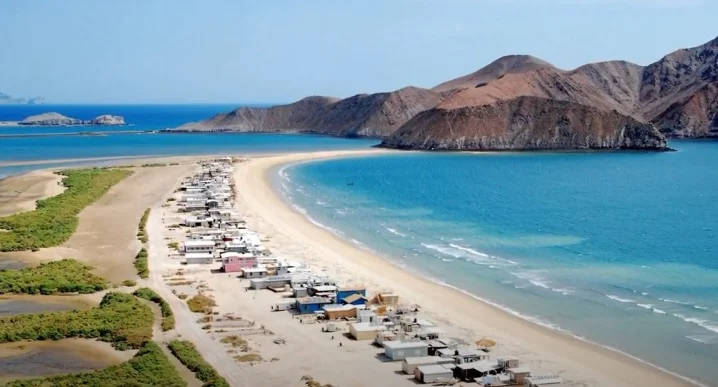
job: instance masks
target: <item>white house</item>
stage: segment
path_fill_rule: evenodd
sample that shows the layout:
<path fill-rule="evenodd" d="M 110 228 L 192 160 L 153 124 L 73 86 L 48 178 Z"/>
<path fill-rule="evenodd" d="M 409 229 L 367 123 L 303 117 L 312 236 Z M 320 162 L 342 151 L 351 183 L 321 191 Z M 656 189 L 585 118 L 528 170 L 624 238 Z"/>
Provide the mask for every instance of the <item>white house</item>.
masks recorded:
<path fill-rule="evenodd" d="M 408 357 L 418 357 L 427 356 L 428 352 L 428 344 L 420 341 L 414 342 L 386 341 L 383 343 L 385 350 L 385 356 L 390 359 L 395 361 L 402 360 Z"/>
<path fill-rule="evenodd" d="M 427 365 L 416 367 L 414 375 L 416 379 L 425 384 L 434 383 L 442 379 L 449 379 L 453 378 L 453 374 L 452 370 L 442 365 L 434 364 L 436 365 Z"/>
<path fill-rule="evenodd" d="M 197 253 L 201 252 L 212 253 L 215 247 L 215 242 L 211 240 L 186 240 L 183 244 L 183 251 L 186 253 Z"/>

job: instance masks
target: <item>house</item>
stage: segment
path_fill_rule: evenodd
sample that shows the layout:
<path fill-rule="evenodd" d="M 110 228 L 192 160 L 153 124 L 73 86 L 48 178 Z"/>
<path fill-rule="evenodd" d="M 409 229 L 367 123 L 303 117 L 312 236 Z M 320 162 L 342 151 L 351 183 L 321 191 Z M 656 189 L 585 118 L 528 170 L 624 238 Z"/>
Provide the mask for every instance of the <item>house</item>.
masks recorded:
<path fill-rule="evenodd" d="M 324 313 L 327 319 L 334 320 L 343 318 L 347 319 L 356 317 L 356 308 L 351 305 L 345 305 L 341 306 L 335 305 L 324 305 L 323 308 Z"/>
<path fill-rule="evenodd" d="M 357 294 L 362 297 L 366 297 L 366 288 L 362 287 L 340 287 L 337 291 L 337 303 L 340 303 L 343 299 L 351 296 Z"/>
<path fill-rule="evenodd" d="M 324 297 L 305 297 L 297 300 L 297 308 L 300 314 L 309 314 L 322 311 L 322 307 L 327 304 L 331 304 L 333 302 L 329 299 Z"/>
<path fill-rule="evenodd" d="M 431 340 L 426 343 L 430 346 L 428 352 L 429 356 L 439 356 L 436 351 L 443 349 L 452 349 L 457 347 L 458 343 L 451 339 L 440 339 L 438 340 Z"/>
<path fill-rule="evenodd" d="M 392 341 L 388 341 L 383 343 L 385 351 L 384 353 L 387 358 L 395 361 L 404 359 L 407 357 L 418 357 L 427 356 L 428 350 L 428 345 L 424 342 L 419 341 L 411 342 Z"/>
<path fill-rule="evenodd" d="M 258 266 L 256 256 L 252 255 L 254 254 L 246 253 L 226 252 L 221 254 L 223 264 L 222 269 L 226 272 L 236 272 L 240 271 L 244 269 L 252 268 Z M 266 273 L 264 276 L 266 277 Z"/>
<path fill-rule="evenodd" d="M 452 348 L 440 349 L 436 351 L 437 356 L 454 358 L 457 364 L 470 363 L 480 361 L 485 361 L 489 360 L 489 354 L 483 351 L 470 348 L 465 347 L 461 348 Z"/>
<path fill-rule="evenodd" d="M 307 287 L 301 286 L 297 287 L 292 287 L 293 295 L 296 298 L 308 297 Z"/>
<path fill-rule="evenodd" d="M 186 264 L 210 264 L 214 263 L 214 258 L 213 254 L 209 253 L 186 253 L 184 256 Z"/>
<path fill-rule="evenodd" d="M 488 361 L 480 361 L 476 362 L 464 363 L 456 365 L 453 369 L 455 377 L 467 382 L 471 382 L 477 379 L 490 375 L 495 375 L 501 372 L 501 367 L 496 363 Z"/>
<path fill-rule="evenodd" d="M 277 288 L 286 286 L 292 282 L 292 278 L 288 276 L 270 276 L 272 277 L 250 279 L 250 288 L 255 290 L 260 289 L 265 289 L 269 287 Z"/>
<path fill-rule="evenodd" d="M 183 225 L 190 227 L 210 227 L 213 223 L 212 219 L 204 216 L 187 216 L 183 221 Z"/>
<path fill-rule="evenodd" d="M 392 306 L 396 307 L 398 305 L 399 301 L 399 297 L 397 294 L 391 293 L 379 293 L 377 297 L 377 301 L 381 304 L 383 305 Z"/>
<path fill-rule="evenodd" d="M 442 358 L 434 356 L 423 356 L 421 357 L 407 357 L 403 359 L 402 364 L 402 371 L 407 374 L 413 375 L 415 370 L 417 366 L 432 365 L 445 365 L 443 364 L 453 365 L 453 359 Z"/>
<path fill-rule="evenodd" d="M 530 370 L 526 367 L 517 367 L 515 368 L 510 368 L 506 369 L 506 372 L 510 377 L 512 384 L 524 385 L 526 378 L 530 376 Z"/>
<path fill-rule="evenodd" d="M 243 278 L 263 278 L 267 277 L 267 269 L 263 267 L 258 267 L 254 268 L 245 268 L 241 269 L 242 273 Z"/>
<path fill-rule="evenodd" d="M 526 377 L 524 382 L 525 386 L 530 387 L 541 387 L 545 386 L 556 387 L 560 387 L 562 383 L 562 378 L 558 375 L 550 374 L 548 375 L 533 375 Z"/>
<path fill-rule="evenodd" d="M 519 367 L 519 359 L 514 357 L 502 357 L 497 359 L 498 362 L 501 367 L 506 368 L 514 368 Z"/>
<path fill-rule="evenodd" d="M 310 286 L 308 289 L 308 294 L 311 296 L 315 296 L 330 297 L 334 298 L 336 295 L 337 287 L 330 285 L 317 285 L 315 286 Z"/>
<path fill-rule="evenodd" d="M 378 332 L 386 330 L 386 326 L 382 324 L 373 323 L 365 322 L 356 322 L 354 323 L 350 323 L 349 326 L 350 335 L 356 340 L 374 340 L 377 336 Z"/>
<path fill-rule="evenodd" d="M 340 300 L 342 304 L 347 305 L 365 305 L 367 301 L 365 297 L 358 293 L 356 293 L 346 297 L 345 297 Z M 337 294 L 337 298 L 339 297 Z"/>
<path fill-rule="evenodd" d="M 453 374 L 451 370 L 442 365 L 435 364 L 431 365 L 425 365 L 416 367 L 414 373 L 416 379 L 425 384 L 434 383 L 441 380 L 453 378 Z"/>
<path fill-rule="evenodd" d="M 210 240 L 187 240 L 183 242 L 183 251 L 186 253 L 194 253 L 203 252 L 210 253 L 214 251 L 215 246 L 215 242 Z"/>
<path fill-rule="evenodd" d="M 248 247 L 245 243 L 240 242 L 235 239 L 235 240 L 230 241 L 225 243 L 225 251 L 228 252 L 233 252 L 242 254 L 249 253 L 250 251 Z"/>
<path fill-rule="evenodd" d="M 377 316 L 374 311 L 370 310 L 361 310 L 357 311 L 357 323 L 380 323 L 380 319 Z"/>
<path fill-rule="evenodd" d="M 271 307 L 273 311 L 283 311 L 293 309 L 297 308 L 296 307 L 296 300 L 292 300 L 290 301 L 279 302 Z"/>

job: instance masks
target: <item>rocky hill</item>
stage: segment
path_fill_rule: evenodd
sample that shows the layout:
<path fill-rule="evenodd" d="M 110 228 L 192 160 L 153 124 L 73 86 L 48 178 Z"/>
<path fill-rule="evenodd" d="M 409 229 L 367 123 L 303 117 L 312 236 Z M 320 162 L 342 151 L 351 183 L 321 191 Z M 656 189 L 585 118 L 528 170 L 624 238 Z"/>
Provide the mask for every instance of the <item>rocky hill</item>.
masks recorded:
<path fill-rule="evenodd" d="M 242 108 L 201 122 L 184 125 L 176 130 L 189 131 L 215 130 L 281 132 L 291 131 L 319 133 L 342 136 L 374 136 L 384 138 L 382 147 L 467 150 L 478 149 L 665 149 L 665 137 L 718 137 L 718 38 L 701 46 L 677 51 L 646 67 L 624 61 L 612 61 L 590 64 L 571 70 L 562 70 L 538 58 L 522 55 L 503 57 L 474 72 L 440 84 L 430 90 L 410 87 L 387 93 L 363 94 L 340 100 L 327 97 L 310 97 L 292 104 L 266 108 Z"/>
<path fill-rule="evenodd" d="M 82 120 L 68 117 L 56 112 L 51 112 L 27 117 L 21 121 L 17 122 L 18 125 L 37 126 L 63 126 L 86 125 L 125 125 L 124 118 L 120 116 L 102 115 L 90 120 Z"/>

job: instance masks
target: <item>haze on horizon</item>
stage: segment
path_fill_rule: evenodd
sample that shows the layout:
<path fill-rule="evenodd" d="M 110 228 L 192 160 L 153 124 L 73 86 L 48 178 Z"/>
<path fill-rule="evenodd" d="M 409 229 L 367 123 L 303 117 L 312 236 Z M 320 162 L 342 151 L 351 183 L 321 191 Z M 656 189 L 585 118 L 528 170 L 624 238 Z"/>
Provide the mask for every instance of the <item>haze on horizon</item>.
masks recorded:
<path fill-rule="evenodd" d="M 718 13 L 718 2 L 707 0 L 462 0 L 252 1 L 248 0 L 184 1 L 156 0 L 125 2 L 79 0 L 70 2 L 29 0 L 0 2 L 0 91 L 19 97 L 43 96 L 50 103 L 266 103 L 290 102 L 308 95 L 346 97 L 357 93 L 387 91 L 411 85 L 427 88 L 475 70 L 506 54 L 531 54 L 562 68 L 573 68 L 589 62 L 619 59 L 645 65 L 676 49 L 699 45 L 716 37 L 715 17 Z"/>

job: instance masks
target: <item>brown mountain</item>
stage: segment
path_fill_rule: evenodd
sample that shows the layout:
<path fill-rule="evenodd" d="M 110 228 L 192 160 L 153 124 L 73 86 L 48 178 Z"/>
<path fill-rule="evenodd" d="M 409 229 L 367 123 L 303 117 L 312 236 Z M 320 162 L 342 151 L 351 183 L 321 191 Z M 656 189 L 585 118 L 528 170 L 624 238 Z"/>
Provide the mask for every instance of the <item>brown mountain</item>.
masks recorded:
<path fill-rule="evenodd" d="M 610 61 L 585 65 L 573 70 L 561 70 L 542 60 L 529 56 L 505 56 L 475 72 L 440 84 L 430 90 L 410 87 L 387 93 L 363 94 L 340 100 L 326 97 L 309 97 L 292 104 L 265 108 L 243 108 L 197 123 L 185 124 L 176 130 L 283 131 L 311 132 L 342 136 L 374 136 L 384 138 L 383 147 L 468 150 L 478 149 L 665 149 L 665 137 L 718 137 L 718 38 L 701 46 L 677 51 L 646 67 L 623 61 Z"/>

